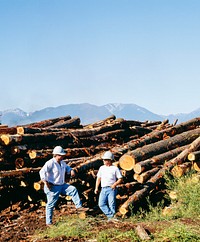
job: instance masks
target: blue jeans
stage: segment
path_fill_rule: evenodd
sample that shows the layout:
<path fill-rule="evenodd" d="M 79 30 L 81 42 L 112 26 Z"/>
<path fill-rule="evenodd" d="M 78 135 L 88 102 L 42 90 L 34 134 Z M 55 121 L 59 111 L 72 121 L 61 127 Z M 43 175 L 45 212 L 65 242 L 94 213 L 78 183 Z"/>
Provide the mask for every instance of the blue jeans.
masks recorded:
<path fill-rule="evenodd" d="M 116 212 L 116 196 L 117 190 L 110 187 L 102 187 L 99 197 L 99 206 L 102 211 L 107 217 L 108 218 L 112 218 Z"/>
<path fill-rule="evenodd" d="M 72 201 L 74 202 L 76 208 L 82 207 L 82 204 L 77 190 L 74 186 L 64 183 L 66 184 L 60 185 L 52 185 L 51 189 L 49 189 L 45 184 L 44 189 L 44 191 L 47 197 L 46 212 L 46 224 L 52 224 L 53 210 L 58 199 L 60 194 L 64 195 L 68 195 L 72 197 Z"/>

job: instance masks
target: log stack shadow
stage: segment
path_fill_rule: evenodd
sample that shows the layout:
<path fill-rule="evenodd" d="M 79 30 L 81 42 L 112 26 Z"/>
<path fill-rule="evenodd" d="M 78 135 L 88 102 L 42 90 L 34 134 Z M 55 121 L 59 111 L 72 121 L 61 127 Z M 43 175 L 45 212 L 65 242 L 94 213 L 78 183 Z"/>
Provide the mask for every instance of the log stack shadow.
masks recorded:
<path fill-rule="evenodd" d="M 60 145 L 66 150 L 66 163 L 73 167 L 77 175 L 75 179 L 66 177 L 66 181 L 76 186 L 78 190 L 84 205 L 92 208 L 97 207 L 98 196 L 94 194 L 94 189 L 97 171 L 103 163 L 101 157 L 104 151 L 111 150 L 115 157 L 114 165 L 119 167 L 123 175 L 123 184 L 119 185 L 117 198 L 118 212 L 121 217 L 129 214 L 132 208 L 137 206 L 146 197 L 162 188 L 163 179 L 166 172 L 170 172 L 175 177 L 180 177 L 192 169 L 199 171 L 200 129 L 200 118 L 198 117 L 179 124 L 169 124 L 168 120 L 151 122 L 149 121 L 142 122 L 133 120 L 125 120 L 121 118 L 117 118 L 113 115 L 103 120 L 86 125 L 82 125 L 79 117 L 73 117 L 67 116 L 45 120 L 26 125 L 13 127 L 8 127 L 5 125 L 0 125 L 0 211 L 7 207 L 12 207 L 15 202 L 20 202 L 20 210 L 24 207 L 31 206 L 38 207 L 45 204 L 45 196 L 43 192 L 43 187 L 39 177 L 39 171 L 46 161 L 52 157 L 52 150 L 56 145 Z M 68 197 L 60 197 L 60 203 L 71 205 L 71 199 Z"/>

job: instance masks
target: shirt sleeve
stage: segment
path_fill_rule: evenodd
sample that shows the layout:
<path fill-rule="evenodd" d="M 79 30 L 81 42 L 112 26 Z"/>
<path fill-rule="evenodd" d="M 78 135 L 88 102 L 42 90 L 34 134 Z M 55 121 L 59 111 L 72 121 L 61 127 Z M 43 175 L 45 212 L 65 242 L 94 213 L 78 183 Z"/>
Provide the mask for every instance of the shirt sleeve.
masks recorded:
<path fill-rule="evenodd" d="M 68 165 L 66 165 L 65 170 L 68 175 L 71 171 L 73 169 Z"/>
<path fill-rule="evenodd" d="M 122 175 L 118 167 L 116 170 L 116 176 L 118 179 L 122 178 Z"/>
<path fill-rule="evenodd" d="M 47 175 L 46 175 L 48 172 L 48 163 L 46 163 L 41 169 L 39 172 L 40 178 L 42 180 L 48 181 L 47 180 Z"/>

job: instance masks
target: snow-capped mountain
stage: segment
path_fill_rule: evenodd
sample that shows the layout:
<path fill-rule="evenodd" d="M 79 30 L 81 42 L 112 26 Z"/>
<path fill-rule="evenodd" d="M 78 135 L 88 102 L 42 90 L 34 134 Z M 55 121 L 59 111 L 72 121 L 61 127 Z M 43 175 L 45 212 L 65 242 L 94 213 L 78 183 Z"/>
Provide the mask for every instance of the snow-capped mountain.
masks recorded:
<path fill-rule="evenodd" d="M 22 110 L 17 108 L 12 110 L 6 110 L 1 112 L 1 123 L 9 126 L 13 126 L 31 123 L 47 119 L 59 117 L 69 115 L 72 117 L 78 116 L 81 120 L 81 124 L 88 124 L 96 121 L 101 120 L 113 114 L 118 118 L 123 118 L 127 120 L 131 120 L 146 121 L 146 120 L 153 121 L 161 121 L 165 119 L 169 119 L 170 123 L 174 122 L 177 118 L 179 123 L 185 121 L 189 120 L 195 117 L 200 117 L 200 108 L 190 113 L 186 114 L 173 114 L 166 116 L 162 115 L 158 115 L 142 107 L 135 104 L 130 104 L 110 103 L 102 106 L 98 106 L 86 103 L 81 104 L 69 104 L 56 107 L 48 107 L 31 113 L 27 113 Z"/>

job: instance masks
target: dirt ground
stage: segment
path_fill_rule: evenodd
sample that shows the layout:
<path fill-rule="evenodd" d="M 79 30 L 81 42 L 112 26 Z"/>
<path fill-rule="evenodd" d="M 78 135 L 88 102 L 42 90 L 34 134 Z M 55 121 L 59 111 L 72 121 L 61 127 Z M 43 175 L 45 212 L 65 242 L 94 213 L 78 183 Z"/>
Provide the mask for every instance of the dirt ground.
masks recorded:
<path fill-rule="evenodd" d="M 87 242 L 83 238 L 73 237 L 72 238 L 64 236 L 59 237 L 55 239 L 50 239 L 34 240 L 32 236 L 36 230 L 41 230 L 46 229 L 45 220 L 45 207 L 27 206 L 27 208 L 20 209 L 21 207 L 20 203 L 17 203 L 6 209 L 0 212 L 0 242 L 4 242 L 8 241 L 15 242 L 25 242 L 23 241 L 32 242 L 48 242 L 53 241 L 58 242 L 56 241 L 81 242 Z M 123 231 L 128 231 L 135 228 L 138 224 L 124 221 L 117 223 L 113 223 L 110 225 L 113 228 L 121 229 Z M 145 230 L 152 234 L 162 226 L 166 227 L 169 222 L 163 221 L 165 222 L 158 222 L 151 224 L 141 224 Z M 68 215 L 74 212 L 76 208 L 70 208 L 66 206 L 62 206 L 61 208 L 54 210 L 54 217 L 57 221 L 62 215 Z M 97 220 L 94 225 L 94 230 L 100 231 L 104 229 L 108 228 L 108 224 L 102 219 L 102 223 Z M 195 221 L 186 220 L 181 221 L 186 224 L 191 224 Z M 200 227 L 200 221 L 198 221 L 199 225 Z"/>
<path fill-rule="evenodd" d="M 8 241 L 17 242 L 27 241 L 28 242 L 33 241 L 32 236 L 36 230 L 41 230 L 46 229 L 45 220 L 45 207 L 36 207 L 36 206 L 20 209 L 20 202 L 0 212 L 0 242 L 4 242 Z M 69 242 L 74 241 L 81 242 L 86 241 L 80 238 L 75 237 L 71 238 L 64 236 L 52 239 L 35 240 L 38 242 L 47 241 L 45 242 L 56 241 L 67 241 Z M 68 215 L 74 211 L 73 208 L 69 209 L 69 207 L 64 207 L 54 210 L 54 218 L 58 219 L 64 215 Z M 120 224 L 114 223 L 110 226 L 118 228 L 120 227 L 124 230 L 134 229 L 135 225 L 127 223 L 123 223 L 123 228 Z M 94 224 L 94 230 L 102 230 L 108 226 L 102 218 L 102 223 L 98 220 L 96 224 Z"/>

